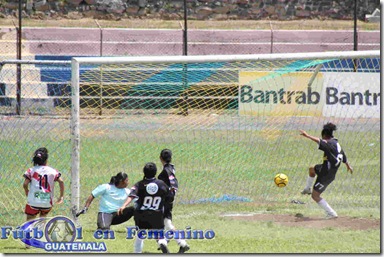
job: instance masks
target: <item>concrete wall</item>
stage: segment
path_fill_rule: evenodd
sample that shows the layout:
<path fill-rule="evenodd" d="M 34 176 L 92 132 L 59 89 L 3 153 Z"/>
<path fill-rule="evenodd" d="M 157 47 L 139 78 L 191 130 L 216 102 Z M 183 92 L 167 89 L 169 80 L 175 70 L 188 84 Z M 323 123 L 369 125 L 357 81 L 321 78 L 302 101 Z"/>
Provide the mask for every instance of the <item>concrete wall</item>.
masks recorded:
<path fill-rule="evenodd" d="M 283 20 L 306 19 L 336 19 L 349 20 L 353 19 L 355 0 L 342 0 L 338 1 L 328 0 L 187 0 L 188 14 L 188 19 L 205 20 L 225 20 L 229 19 L 238 20 L 245 20 L 249 19 L 256 20 L 262 19 Z M 139 18 L 173 20 L 182 18 L 184 13 L 183 6 L 184 0 L 24 0 L 23 7 L 24 9 L 23 16 L 39 19 L 53 19 L 62 18 L 79 19 L 85 17 L 101 19 L 132 18 Z M 358 6 L 358 19 L 364 20 L 366 14 L 371 14 L 376 8 L 380 8 L 380 0 L 357 0 Z M 17 15 L 18 5 L 18 0 L 9 0 L 7 1 L 0 1 L 0 18 L 6 18 Z"/>

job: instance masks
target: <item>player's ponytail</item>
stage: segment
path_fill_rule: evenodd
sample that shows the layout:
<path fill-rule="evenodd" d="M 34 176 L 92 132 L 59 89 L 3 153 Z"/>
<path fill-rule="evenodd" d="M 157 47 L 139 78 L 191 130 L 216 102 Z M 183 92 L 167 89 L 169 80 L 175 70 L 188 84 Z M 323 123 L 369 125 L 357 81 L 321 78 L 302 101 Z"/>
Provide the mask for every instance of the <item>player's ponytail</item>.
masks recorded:
<path fill-rule="evenodd" d="M 336 131 L 337 129 L 336 125 L 332 123 L 328 123 L 324 125 L 323 128 L 322 132 L 322 136 L 326 137 L 333 138 L 333 131 Z"/>
<path fill-rule="evenodd" d="M 40 148 L 39 148 L 35 151 L 33 156 L 32 161 L 35 166 L 38 165 L 46 165 L 46 164 L 48 157 L 48 152 L 47 148 L 43 147 L 42 147 Z"/>
<path fill-rule="evenodd" d="M 125 181 L 128 177 L 128 175 L 127 174 L 123 172 L 120 172 L 118 173 L 114 176 L 111 177 L 109 184 L 114 184 L 112 185 L 118 186 L 121 181 Z"/>
<path fill-rule="evenodd" d="M 161 159 L 167 163 L 170 163 L 172 159 L 172 151 L 168 149 L 163 149 L 160 154 Z"/>

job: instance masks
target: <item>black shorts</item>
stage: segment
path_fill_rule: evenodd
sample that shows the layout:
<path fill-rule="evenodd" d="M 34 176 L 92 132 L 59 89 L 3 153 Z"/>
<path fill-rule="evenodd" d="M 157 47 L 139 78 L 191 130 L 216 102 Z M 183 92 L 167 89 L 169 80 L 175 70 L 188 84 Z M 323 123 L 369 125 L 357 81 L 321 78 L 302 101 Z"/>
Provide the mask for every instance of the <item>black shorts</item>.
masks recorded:
<path fill-rule="evenodd" d="M 172 214 L 173 206 L 173 202 L 169 203 L 165 203 L 164 206 L 164 218 L 166 218 L 172 220 Z"/>
<path fill-rule="evenodd" d="M 134 214 L 135 225 L 140 229 L 164 229 L 164 217 L 162 212 L 160 211 L 156 211 L 148 210 L 144 211 L 136 210 Z"/>
<path fill-rule="evenodd" d="M 319 165 L 315 165 L 314 169 L 317 176 L 315 183 L 313 187 L 314 190 L 320 193 L 324 192 L 327 187 L 332 183 L 336 176 L 326 170 L 322 170 L 323 166 L 322 164 L 317 164 Z"/>

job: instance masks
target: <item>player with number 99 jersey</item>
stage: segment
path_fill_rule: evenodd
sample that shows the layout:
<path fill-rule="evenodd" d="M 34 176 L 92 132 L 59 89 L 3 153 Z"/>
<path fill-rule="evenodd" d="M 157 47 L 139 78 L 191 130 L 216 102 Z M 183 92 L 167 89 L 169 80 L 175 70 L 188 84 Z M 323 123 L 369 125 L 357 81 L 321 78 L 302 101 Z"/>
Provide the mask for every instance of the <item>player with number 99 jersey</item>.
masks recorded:
<path fill-rule="evenodd" d="M 136 225 L 141 229 L 164 229 L 164 205 L 169 199 L 169 190 L 167 185 L 162 181 L 153 177 L 151 178 L 145 178 L 134 185 L 131 189 L 130 197 L 136 198 L 137 200 L 135 204 L 135 216 L 134 214 Z"/>
<path fill-rule="evenodd" d="M 162 181 L 155 178 L 157 170 L 155 163 L 150 162 L 146 164 L 143 170 L 144 174 L 144 178 L 133 186 L 127 200 L 119 210 L 119 215 L 125 207 L 135 198 L 135 212 L 134 216 L 136 225 L 141 229 L 164 229 L 164 204 L 169 202 L 170 194 L 168 186 Z"/>
<path fill-rule="evenodd" d="M 135 224 L 139 229 L 160 230 L 164 230 L 164 205 L 170 201 L 170 194 L 168 186 L 163 181 L 156 179 L 157 168 L 154 162 L 150 162 L 145 165 L 143 170 L 144 174 L 144 178 L 132 187 L 130 194 L 125 202 L 118 211 L 118 215 L 122 215 L 124 210 L 133 199 L 136 199 L 134 215 Z M 164 238 L 161 237 L 157 238 L 157 241 L 160 250 L 164 253 L 168 253 L 167 242 Z M 141 253 L 143 248 L 143 239 L 136 237 L 135 244 L 135 253 Z"/>
<path fill-rule="evenodd" d="M 136 204 L 136 210 L 143 211 L 154 211 L 163 212 L 164 205 L 166 196 L 168 196 L 169 192 L 168 186 L 162 181 L 155 178 L 151 178 L 149 179 L 145 178 L 134 185 L 131 189 L 130 197 L 137 198 Z"/>

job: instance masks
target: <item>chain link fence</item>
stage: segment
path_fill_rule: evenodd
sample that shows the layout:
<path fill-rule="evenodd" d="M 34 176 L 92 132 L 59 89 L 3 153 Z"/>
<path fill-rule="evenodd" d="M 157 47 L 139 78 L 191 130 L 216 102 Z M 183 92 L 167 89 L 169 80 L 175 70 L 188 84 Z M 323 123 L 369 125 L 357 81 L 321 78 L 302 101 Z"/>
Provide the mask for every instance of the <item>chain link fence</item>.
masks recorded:
<path fill-rule="evenodd" d="M 0 69 L 0 126 L 1 130 L 0 137 L 0 182 L 1 188 L 0 192 L 2 196 L 0 202 L 0 224 L 21 224 L 25 218 L 23 212 L 26 202 L 26 198 L 22 185 L 24 171 L 33 166 L 32 155 L 37 148 L 45 146 L 49 152 L 48 164 L 62 173 L 67 190 L 70 186 L 70 135 L 69 131 L 70 123 L 70 104 L 64 105 L 63 101 L 69 102 L 70 96 L 70 90 L 66 91 L 70 86 L 70 65 L 63 62 L 52 62 L 48 65 L 41 63 L 29 63 L 25 61 L 21 65 L 21 82 L 20 99 L 19 103 L 16 96 L 17 86 L 17 64 L 11 61 L 1 62 Z M 66 193 L 65 204 L 56 206 L 53 214 L 68 214 L 69 195 Z M 58 187 L 56 188 L 55 201 L 58 195 Z M 21 115 L 16 115 L 18 109 Z"/>
<path fill-rule="evenodd" d="M 0 181 L 2 198 L 0 204 L 3 210 L 0 214 L 0 223 L 5 224 L 21 224 L 24 218 L 20 213 L 25 203 L 25 197 L 22 190 L 22 172 L 31 166 L 31 155 L 39 146 L 46 146 L 52 153 L 49 159 L 54 160 L 54 167 L 62 172 L 65 181 L 70 182 L 70 156 L 71 146 L 69 129 L 70 125 L 70 97 L 71 93 L 69 60 L 74 56 L 160 56 L 183 55 L 184 43 L 182 23 L 179 29 L 121 29 L 105 27 L 96 21 L 91 28 L 76 28 L 26 27 L 22 28 L 21 49 L 24 62 L 20 69 L 21 73 L 20 81 L 17 81 L 18 72 L 16 63 L 9 62 L 1 64 L 0 83 L 0 120 L 2 132 L 0 139 L 0 152 L 2 157 L 0 164 Z M 270 29 L 226 30 L 213 28 L 199 29 L 189 29 L 187 43 L 188 55 L 250 54 L 316 52 L 353 50 L 353 31 L 317 31 L 283 30 L 271 23 Z M 18 46 L 17 42 L 18 30 L 17 25 L 0 28 L 0 61 L 16 59 Z M 358 50 L 377 50 L 380 46 L 380 31 L 358 31 Z M 94 185 L 106 181 L 112 174 L 96 174 L 84 190 L 82 197 L 91 190 Z M 55 207 L 52 214 L 69 214 L 69 195 L 63 205 Z M 18 83 L 22 86 L 20 103 L 17 102 Z M 87 157 L 91 159 L 98 153 L 90 151 Z M 20 115 L 16 115 L 17 107 L 20 106 Z M 42 65 L 48 59 L 51 65 Z M 36 60 L 42 63 L 27 63 Z M 375 144 L 375 154 L 379 150 Z M 378 199 L 374 198 L 372 202 L 376 203 Z"/>
<path fill-rule="evenodd" d="M 148 56 L 171 55 L 182 55 L 186 43 L 187 55 L 252 54 L 283 53 L 314 52 L 339 51 L 351 51 L 354 47 L 354 35 L 353 30 L 280 30 L 278 24 L 270 23 L 270 29 L 249 28 L 248 30 L 227 30 L 210 28 L 208 23 L 206 29 L 188 29 L 186 41 L 183 37 L 184 33 L 182 23 L 179 29 L 127 29 L 103 27 L 96 19 L 91 27 L 83 28 L 22 27 L 21 51 L 23 60 L 69 60 L 73 56 Z M 17 26 L 13 27 L 4 27 L 0 29 L 0 60 L 16 59 L 17 47 Z M 378 50 L 380 46 L 380 31 L 358 31 L 358 50 Z"/>
<path fill-rule="evenodd" d="M 264 106 L 256 110 L 260 116 L 239 115 L 238 80 L 240 70 L 278 71 L 265 84 L 288 90 L 293 83 L 305 88 L 315 68 L 314 64 L 260 61 L 239 63 L 191 63 L 188 70 L 188 88 L 183 83 L 183 66 L 176 63 L 172 65 L 162 63 L 125 66 L 115 64 L 103 66 L 87 64 L 81 66 L 79 90 L 81 127 L 80 202 L 84 202 L 95 185 L 108 182 L 110 177 L 120 171 L 129 173 L 131 183 L 142 178 L 141 170 L 145 162 L 158 160 L 159 150 L 169 147 L 176 153 L 179 178 L 183 185 L 179 198 L 180 203 L 222 202 L 227 200 L 252 201 L 273 204 L 279 200 L 283 205 L 304 183 L 308 162 L 315 163 L 319 156 L 315 149 L 304 159 L 296 157 L 308 155 L 311 144 L 303 148 L 297 139 L 297 130 L 302 127 L 314 133 L 327 121 L 329 117 L 314 117 L 306 114 L 323 110 L 320 106 L 313 105 L 282 108 L 276 108 L 276 112 L 291 112 L 291 116 L 271 115 Z M 32 154 L 38 147 L 45 146 L 50 151 L 49 164 L 61 172 L 67 187 L 64 204 L 55 206 L 51 215 L 70 215 L 71 159 L 71 105 L 74 85 L 71 85 L 71 67 L 69 61 L 3 61 L 0 67 L 0 177 L 1 208 L 0 223 L 10 225 L 21 224 L 24 218 L 22 214 L 26 201 L 22 186 L 23 174 L 32 164 L 31 160 Z M 364 171 L 365 177 L 351 176 L 342 171 L 328 197 L 346 211 L 352 208 L 361 208 L 376 211 L 380 201 L 379 186 L 376 179 L 380 174 L 380 123 L 377 90 L 370 93 L 373 105 L 370 117 L 364 118 L 348 106 L 342 109 L 351 109 L 354 119 L 340 112 L 335 120 L 341 127 L 338 137 L 348 150 L 348 155 L 357 171 Z M 379 83 L 376 76 L 380 70 L 379 58 L 369 58 L 360 60 L 361 68 L 353 77 L 347 61 L 323 66 L 333 74 L 331 85 L 343 83 L 351 86 L 358 75 L 367 80 L 363 84 L 374 86 Z M 284 191 L 276 191 L 272 181 L 274 174 L 284 172 L 290 177 L 290 186 Z M 302 79 L 282 78 L 280 68 L 284 67 L 294 73 L 298 70 L 309 72 Z M 21 65 L 21 102 L 17 103 L 17 65 Z M 183 93 L 188 93 L 188 115 L 181 115 L 180 109 L 184 108 Z M 20 115 L 16 115 L 16 105 L 19 105 Z M 314 203 L 307 208 L 318 208 Z M 245 98 L 253 96 L 247 91 Z"/>

